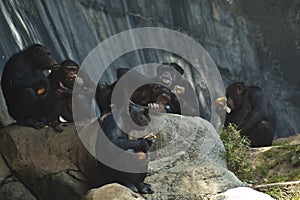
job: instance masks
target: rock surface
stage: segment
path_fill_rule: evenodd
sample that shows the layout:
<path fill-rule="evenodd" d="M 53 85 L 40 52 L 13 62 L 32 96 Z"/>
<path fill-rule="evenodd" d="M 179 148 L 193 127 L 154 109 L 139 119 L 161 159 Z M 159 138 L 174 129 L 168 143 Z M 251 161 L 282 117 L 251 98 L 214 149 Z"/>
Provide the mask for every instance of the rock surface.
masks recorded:
<path fill-rule="evenodd" d="M 76 132 L 74 125 L 70 123 L 62 133 L 56 133 L 50 128 L 45 128 L 41 130 L 37 130 L 27 127 L 12 125 L 1 130 L 0 135 L 0 150 L 3 160 L 0 159 L 0 197 L 5 196 L 7 200 L 19 199 L 12 195 L 23 195 L 28 199 L 73 199 L 80 199 L 92 188 L 96 188 L 101 185 L 101 172 L 97 171 L 97 162 L 84 147 Z M 157 115 L 152 117 L 154 125 L 149 127 L 153 131 L 158 130 L 157 148 L 166 150 L 153 154 L 157 157 L 150 163 L 150 173 L 145 182 L 152 184 L 155 188 L 155 193 L 151 195 L 146 195 L 146 199 L 168 199 L 172 198 L 179 199 L 206 199 L 213 195 L 244 184 L 237 179 L 234 174 L 226 169 L 226 163 L 221 154 L 224 148 L 215 130 L 209 122 L 197 117 L 185 117 L 177 115 Z M 107 195 L 107 189 L 100 188 L 89 193 L 86 198 L 96 199 Z M 130 197 L 132 192 L 121 186 L 114 184 L 103 188 L 120 191 Z M 171 141 L 177 144 L 171 148 L 166 148 Z M 12 193 L 10 187 L 17 188 L 18 193 Z M 133 199 L 142 197 L 134 194 Z M 167 140 L 162 138 L 170 138 L 170 134 L 173 138 Z M 154 123 L 158 120 L 162 123 Z M 164 154 L 170 151 L 170 155 Z M 93 137 L 92 132 L 88 132 Z"/>
<path fill-rule="evenodd" d="M 109 184 L 97 189 L 94 189 L 90 190 L 86 196 L 84 196 L 82 200 L 143 200 L 144 198 L 140 195 L 131 191 L 131 190 L 121 185 L 115 183 L 113 184 Z"/>
<path fill-rule="evenodd" d="M 80 199 L 84 195 L 86 191 L 93 183 L 89 176 L 97 178 L 97 167 L 96 162 L 85 149 L 82 145 L 73 126 L 69 124 L 63 133 L 56 133 L 50 128 L 45 128 L 41 130 L 37 130 L 27 127 L 22 127 L 15 124 L 1 130 L 0 139 L 0 150 L 6 164 L 16 178 L 38 199 Z M 1 168 L 1 174 L 8 170 Z M 6 190 L 1 187 L 4 195 Z M 6 199 L 15 199 L 8 196 Z M 17 183 L 16 187 L 21 188 Z"/>
<path fill-rule="evenodd" d="M 261 86 L 279 114 L 277 137 L 288 136 L 300 132 L 300 80 L 298 76 L 300 59 L 300 25 L 299 8 L 300 4 L 298 0 L 256 0 L 252 1 L 244 0 L 209 0 L 205 1 L 187 0 L 162 0 L 154 2 L 150 0 L 136 1 L 81 0 L 75 1 L 68 0 L 64 1 L 55 0 L 51 1 L 32 1 L 14 0 L 0 2 L 1 11 L 0 16 L 0 37 L 4 38 L 0 43 L 0 68 L 3 69 L 4 64 L 12 54 L 35 42 L 43 43 L 52 50 L 53 56 L 59 62 L 67 58 L 71 58 L 81 62 L 95 46 L 109 37 L 122 31 L 140 27 L 163 27 L 179 31 L 191 37 L 200 43 L 208 52 L 220 70 L 225 86 L 235 81 L 244 81 L 248 84 Z M 103 81 L 113 82 L 115 78 L 114 68 L 121 66 L 126 67 L 133 67 L 140 64 L 173 61 L 183 64 L 187 73 L 187 78 L 192 81 L 199 94 L 204 116 L 209 118 L 210 112 L 210 102 L 207 102 L 208 93 L 205 78 L 215 78 L 213 77 L 204 77 L 188 71 L 188 65 L 183 59 L 158 51 L 143 51 L 123 56 L 114 62 L 112 68 L 105 72 Z M 4 101 L 0 98 L 1 111 L 0 122 L 5 125 L 9 124 L 11 120 L 7 114 Z"/>
<path fill-rule="evenodd" d="M 238 186 L 244 186 L 244 184 L 237 179 L 232 172 L 228 171 L 226 167 L 226 161 L 222 158 L 221 153 L 224 149 L 223 145 L 217 133 L 210 123 L 198 117 L 188 117 L 176 115 L 163 115 L 155 116 L 151 116 L 152 123 L 145 133 L 154 132 L 158 132 L 158 140 L 155 148 L 164 150 L 154 154 L 158 157 L 150 163 L 150 175 L 146 180 L 147 183 L 151 183 L 155 189 L 155 193 L 151 195 L 147 195 L 147 199 L 203 199 L 209 198 L 212 194 L 216 194 Z M 166 148 L 173 140 L 175 140 L 176 145 Z M 166 159 L 165 155 L 169 155 Z"/>

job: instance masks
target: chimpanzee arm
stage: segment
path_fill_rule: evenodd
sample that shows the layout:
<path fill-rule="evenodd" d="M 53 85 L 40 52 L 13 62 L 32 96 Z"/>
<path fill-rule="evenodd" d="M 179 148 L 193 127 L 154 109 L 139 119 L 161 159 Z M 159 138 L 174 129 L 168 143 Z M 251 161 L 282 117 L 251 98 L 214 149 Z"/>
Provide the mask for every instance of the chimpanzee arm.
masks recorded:
<path fill-rule="evenodd" d="M 243 105 L 238 109 L 236 109 L 232 111 L 231 110 L 232 114 L 227 114 L 226 116 L 226 120 L 237 125 L 240 125 L 245 122 L 246 117 L 247 117 L 250 112 L 251 108 L 251 106 L 248 99 L 247 98 L 243 99 Z"/>
<path fill-rule="evenodd" d="M 249 101 L 251 108 L 250 113 L 245 117 L 243 121 L 241 121 L 239 126 L 238 127 L 246 132 L 250 130 L 256 123 L 262 120 L 266 120 L 266 110 L 268 105 L 267 104 L 263 98 L 261 89 L 255 88 L 250 90 L 251 94 L 249 96 Z"/>
<path fill-rule="evenodd" d="M 129 140 L 127 134 L 123 132 L 116 126 L 116 127 L 110 130 L 108 135 L 107 133 L 106 135 L 110 141 L 120 148 L 125 150 L 130 149 L 134 149 L 135 151 L 139 151 L 148 152 L 150 148 L 147 142 L 143 140 Z M 106 132 L 105 129 L 104 132 Z"/>
<path fill-rule="evenodd" d="M 12 80 L 12 87 L 19 89 L 32 88 L 36 90 L 40 87 L 45 87 L 46 91 L 49 91 L 50 89 L 50 83 L 47 79 L 46 77 L 40 77 L 38 78 L 37 78 L 30 80 L 19 78 L 21 79 L 16 79 Z"/>
<path fill-rule="evenodd" d="M 20 61 L 14 64 L 18 65 L 14 71 L 10 81 L 10 85 L 11 87 L 16 89 L 17 90 L 21 90 L 26 88 L 30 88 L 37 89 L 41 87 L 45 87 L 46 91 L 49 91 L 50 87 L 50 83 L 46 76 L 45 76 L 41 70 L 36 70 L 35 75 L 34 77 L 27 77 L 29 73 L 32 73 L 29 68 L 29 67 L 19 64 Z"/>
<path fill-rule="evenodd" d="M 119 147 L 125 150 L 130 149 L 134 149 L 136 152 L 141 151 L 146 153 L 149 152 L 150 148 L 148 143 L 146 142 L 148 141 L 140 140 L 128 140 L 121 138 L 119 138 L 115 144 Z"/>
<path fill-rule="evenodd" d="M 180 103 L 184 105 L 179 105 L 181 106 L 182 114 L 184 114 L 192 116 L 199 116 L 199 102 L 196 93 L 194 89 L 191 85 L 188 80 L 184 79 L 181 79 L 178 84 L 180 86 L 185 88 L 185 92 L 183 94 L 179 94 L 178 96 L 180 99 Z M 196 109 L 194 108 L 198 108 L 198 110 Z"/>

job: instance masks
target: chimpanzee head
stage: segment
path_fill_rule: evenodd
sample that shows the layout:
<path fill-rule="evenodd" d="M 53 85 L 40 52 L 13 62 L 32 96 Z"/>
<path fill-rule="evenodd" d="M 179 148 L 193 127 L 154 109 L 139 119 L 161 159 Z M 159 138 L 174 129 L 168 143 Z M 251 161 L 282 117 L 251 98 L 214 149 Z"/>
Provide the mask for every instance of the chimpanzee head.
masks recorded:
<path fill-rule="evenodd" d="M 129 105 L 129 111 L 131 119 L 133 120 L 136 125 L 143 127 L 147 126 L 151 120 L 149 114 L 149 108 L 147 107 L 142 106 L 137 104 L 131 103 Z"/>
<path fill-rule="evenodd" d="M 79 64 L 78 64 L 74 61 L 69 59 L 64 61 L 59 65 L 61 65 L 62 77 L 63 81 L 62 79 L 63 86 L 64 85 L 69 88 L 73 88 L 75 80 L 76 80 L 79 69 Z"/>
<path fill-rule="evenodd" d="M 229 106 L 231 110 L 233 110 L 241 106 L 244 98 L 245 92 L 245 86 L 243 82 L 236 82 L 227 87 L 226 94 L 227 101 L 227 105 Z"/>
<path fill-rule="evenodd" d="M 178 77 L 179 74 L 182 75 L 184 74 L 184 71 L 182 67 L 176 63 L 163 63 L 157 67 L 157 76 L 161 83 L 168 87 L 169 87 L 175 84 L 174 81 L 175 81 L 181 77 Z"/>
<path fill-rule="evenodd" d="M 33 66 L 41 70 L 45 70 L 49 69 L 56 64 L 56 61 L 51 58 L 51 54 L 49 50 L 44 46 L 40 44 L 34 44 L 28 47 L 23 51 L 26 58 L 28 62 L 32 63 L 32 67 Z"/>
<path fill-rule="evenodd" d="M 169 103 L 170 103 L 171 99 L 171 93 L 172 93 L 170 89 L 161 85 L 157 84 L 154 84 L 152 88 L 153 96 L 153 102 L 158 104 L 161 109 L 165 108 L 165 105 Z"/>

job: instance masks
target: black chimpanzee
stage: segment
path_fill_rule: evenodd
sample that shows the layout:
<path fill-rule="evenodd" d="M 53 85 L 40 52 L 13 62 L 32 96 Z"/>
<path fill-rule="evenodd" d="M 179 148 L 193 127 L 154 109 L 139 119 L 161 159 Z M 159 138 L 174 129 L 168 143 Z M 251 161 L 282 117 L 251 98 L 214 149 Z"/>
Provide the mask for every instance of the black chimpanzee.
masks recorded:
<path fill-rule="evenodd" d="M 53 99 L 51 95 L 49 95 L 50 87 L 50 83 L 46 76 L 44 75 L 43 70 L 49 70 L 57 63 L 51 58 L 51 54 L 47 48 L 40 44 L 34 44 L 22 51 L 13 55 L 6 63 L 2 75 L 1 85 L 8 109 L 9 114 L 21 125 L 33 127 L 37 129 L 43 128 L 48 123 L 52 123 L 49 120 L 53 114 L 52 111 L 56 110 L 51 107 Z"/>
<path fill-rule="evenodd" d="M 268 146 L 272 145 L 272 142 L 276 125 L 276 115 L 271 105 L 264 96 L 261 88 L 256 86 L 247 86 L 242 82 L 236 82 L 227 87 L 226 94 L 228 107 L 231 109 L 230 113 L 227 113 L 225 121 L 225 128 L 230 123 L 236 124 L 243 134 L 249 138 L 251 142 L 251 147 L 257 147 Z"/>
<path fill-rule="evenodd" d="M 70 59 L 67 59 L 60 64 L 60 66 L 52 70 L 48 77 L 50 81 L 51 85 L 51 92 L 53 96 L 64 101 L 60 108 L 59 115 L 63 117 L 63 119 L 69 122 L 73 122 L 72 101 L 73 88 L 75 81 L 81 86 L 81 90 L 82 94 L 86 93 L 86 94 L 90 93 L 89 88 L 92 88 L 92 81 L 88 77 L 84 75 L 78 78 L 78 72 L 80 67 L 78 63 Z M 86 98 L 82 103 L 89 104 L 85 106 L 90 106 L 91 102 Z"/>
<path fill-rule="evenodd" d="M 157 68 L 157 74 L 154 80 L 158 83 L 169 88 L 174 92 L 172 96 L 171 103 L 166 107 L 168 112 L 178 114 L 182 114 L 186 115 L 195 116 L 199 115 L 199 105 L 197 97 L 195 92 L 191 85 L 187 80 L 183 78 L 184 71 L 182 67 L 176 63 L 161 63 Z"/>
<path fill-rule="evenodd" d="M 129 104 L 129 116 L 124 109 L 128 109 L 126 106 L 116 111 L 117 121 L 121 124 L 123 131 L 117 124 L 112 114 L 106 117 L 101 124 L 101 127 L 105 135 L 103 136 L 99 134 L 97 138 L 96 149 L 96 155 L 98 159 L 103 157 L 112 161 L 123 168 L 129 167 L 140 170 L 134 172 L 116 170 L 114 166 L 108 166 L 100 162 L 99 163 L 99 167 L 103 176 L 105 184 L 116 182 L 125 186 L 136 192 L 147 194 L 153 193 L 153 189 L 151 185 L 144 183 L 144 179 L 146 178 L 146 173 L 148 168 L 150 147 L 149 143 L 147 139 L 129 140 L 127 133 L 131 130 L 136 129 L 140 130 L 149 124 L 150 120 L 148 108 L 137 104 Z M 115 148 L 108 148 L 110 141 Z M 116 147 L 120 148 L 120 151 L 114 151 Z M 109 141 L 104 141 L 106 136 Z"/>
<path fill-rule="evenodd" d="M 166 105 L 171 102 L 172 93 L 170 89 L 159 84 L 154 83 L 150 83 L 141 86 L 134 91 L 130 98 L 131 101 L 140 105 L 145 106 L 153 106 L 154 104 L 158 104 L 157 105 L 162 112 L 164 110 Z"/>
<path fill-rule="evenodd" d="M 106 114 L 111 112 L 111 103 L 112 93 L 116 85 L 120 79 L 124 74 L 128 72 L 130 74 L 126 78 L 125 84 L 121 86 L 123 88 L 118 95 L 121 98 L 117 98 L 118 102 L 114 102 L 120 105 L 114 105 L 117 107 L 123 106 L 124 102 L 128 99 L 135 103 L 145 106 L 152 106 L 156 104 L 162 108 L 166 104 L 170 102 L 172 94 L 170 89 L 160 84 L 153 83 L 143 84 L 147 80 L 151 82 L 152 80 L 142 74 L 134 71 L 130 71 L 129 69 L 125 68 L 119 68 L 117 71 L 117 80 L 113 84 L 109 85 L 105 83 L 99 83 L 97 88 L 96 95 L 96 100 L 101 112 L 101 116 L 105 116 Z M 128 89 L 136 85 L 142 85 L 134 91 L 131 96 L 128 96 L 129 93 Z"/>

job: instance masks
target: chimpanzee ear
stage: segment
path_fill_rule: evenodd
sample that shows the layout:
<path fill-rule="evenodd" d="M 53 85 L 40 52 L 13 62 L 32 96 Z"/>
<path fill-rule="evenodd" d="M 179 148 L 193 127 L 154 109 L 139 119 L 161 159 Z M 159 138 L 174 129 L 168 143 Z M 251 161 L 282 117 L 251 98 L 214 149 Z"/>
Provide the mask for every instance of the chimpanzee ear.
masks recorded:
<path fill-rule="evenodd" d="M 238 95 L 239 94 L 240 95 L 244 92 L 245 86 L 243 82 L 239 82 L 241 83 L 237 83 L 236 87 Z"/>

